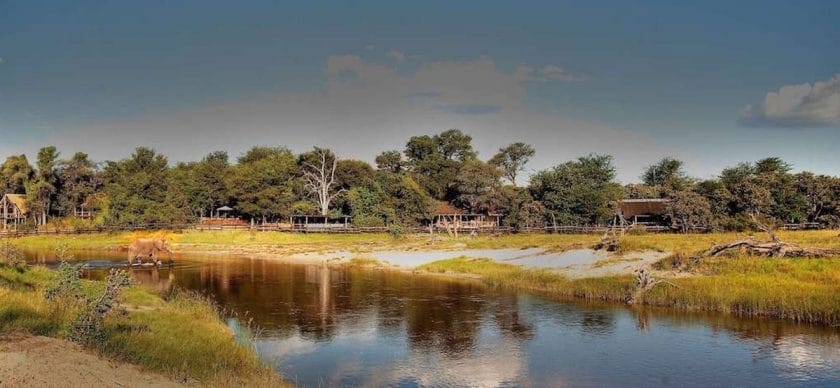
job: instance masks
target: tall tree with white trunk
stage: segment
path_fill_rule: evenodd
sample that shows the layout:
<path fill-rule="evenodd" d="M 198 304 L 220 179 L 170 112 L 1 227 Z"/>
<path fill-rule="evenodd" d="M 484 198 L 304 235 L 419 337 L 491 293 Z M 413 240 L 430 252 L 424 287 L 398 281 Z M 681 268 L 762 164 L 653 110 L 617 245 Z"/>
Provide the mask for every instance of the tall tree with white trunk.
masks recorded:
<path fill-rule="evenodd" d="M 327 216 L 329 212 L 329 205 L 338 195 L 346 190 L 342 188 L 338 188 L 335 178 L 335 174 L 338 160 L 334 153 L 328 149 L 315 147 L 313 151 L 301 155 L 301 162 L 303 169 L 304 188 L 313 195 L 318 203 L 322 216 Z"/>

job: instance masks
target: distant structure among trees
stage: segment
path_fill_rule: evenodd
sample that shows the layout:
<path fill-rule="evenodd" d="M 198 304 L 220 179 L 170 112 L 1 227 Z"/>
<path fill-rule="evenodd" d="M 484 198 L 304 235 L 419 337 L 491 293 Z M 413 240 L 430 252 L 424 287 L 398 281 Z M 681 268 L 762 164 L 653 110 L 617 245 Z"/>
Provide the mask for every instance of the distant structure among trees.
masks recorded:
<path fill-rule="evenodd" d="M 42 228 L 57 225 L 135 226 L 151 224 L 196 223 L 211 225 L 298 227 L 307 226 L 373 228 L 407 227 L 469 230 L 502 227 L 513 230 L 547 229 L 636 224 L 682 231 L 701 230 L 741 230 L 754 228 L 756 218 L 797 227 L 840 227 L 840 177 L 793 171 L 790 165 L 778 158 L 771 157 L 726 168 L 714 179 L 701 180 L 686 175 L 681 160 L 668 156 L 640 171 L 640 182 L 623 185 L 616 182 L 614 161 L 610 155 L 589 154 L 532 174 L 525 183 L 522 175 L 536 151 L 531 145 L 518 142 L 503 147 L 486 162 L 473 148 L 471 136 L 455 128 L 436 134 L 409 137 L 403 150 L 386 150 L 375 157 L 375 166 L 360 160 L 342 159 L 331 150 L 316 147 L 299 155 L 284 147 L 253 147 L 232 162 L 225 151 L 212 152 L 198 161 L 170 165 L 167 157 L 141 146 L 125 159 L 96 163 L 80 151 L 63 160 L 55 146 L 44 147 L 37 153 L 34 167 L 24 155 L 9 155 L 0 166 L 3 228 Z"/>

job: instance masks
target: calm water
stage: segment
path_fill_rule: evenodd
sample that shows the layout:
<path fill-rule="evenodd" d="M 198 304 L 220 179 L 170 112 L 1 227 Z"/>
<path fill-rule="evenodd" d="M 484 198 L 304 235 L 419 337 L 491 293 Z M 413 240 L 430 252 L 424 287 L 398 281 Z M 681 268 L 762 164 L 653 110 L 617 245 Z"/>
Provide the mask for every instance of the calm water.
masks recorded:
<path fill-rule="evenodd" d="M 180 257 L 173 268 L 132 270 L 139 281 L 163 288 L 176 285 L 213 294 L 221 305 L 249 318 L 264 331 L 256 346 L 260 354 L 289 380 L 305 386 L 363 385 L 368 386 L 735 386 L 840 386 L 840 328 L 816 327 L 769 320 L 744 320 L 721 315 L 696 315 L 552 301 L 529 295 L 495 290 L 476 283 L 352 269 L 347 270 L 246 259 L 196 261 Z M 92 259 L 90 276 L 98 277 L 118 259 L 83 253 L 76 256 Z"/>

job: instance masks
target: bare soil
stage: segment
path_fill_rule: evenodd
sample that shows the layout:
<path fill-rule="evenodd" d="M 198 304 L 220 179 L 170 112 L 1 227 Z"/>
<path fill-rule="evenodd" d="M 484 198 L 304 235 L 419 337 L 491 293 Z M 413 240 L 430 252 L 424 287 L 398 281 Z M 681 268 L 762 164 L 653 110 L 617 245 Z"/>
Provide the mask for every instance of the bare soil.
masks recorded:
<path fill-rule="evenodd" d="M 176 387 L 181 385 L 162 375 L 146 371 L 135 365 L 108 360 L 86 351 L 75 344 L 64 340 L 38 336 L 14 335 L 0 338 L 0 387 L 153 387 Z"/>

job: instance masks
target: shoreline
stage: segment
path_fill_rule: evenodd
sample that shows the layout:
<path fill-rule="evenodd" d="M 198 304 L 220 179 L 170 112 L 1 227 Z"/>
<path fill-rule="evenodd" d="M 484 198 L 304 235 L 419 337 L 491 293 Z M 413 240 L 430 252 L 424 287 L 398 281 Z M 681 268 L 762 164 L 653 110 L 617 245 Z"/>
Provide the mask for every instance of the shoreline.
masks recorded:
<path fill-rule="evenodd" d="M 691 260 L 692 252 L 698 252 L 717 242 L 749 237 L 747 233 L 667 235 L 627 235 L 622 240 L 622 253 L 598 257 L 584 264 L 589 268 L 581 273 L 516 264 L 524 260 L 513 255 L 522 251 L 526 260 L 550 262 L 563 259 L 564 254 L 588 246 L 599 238 L 593 235 L 512 235 L 454 239 L 440 236 L 414 235 L 396 239 L 383 235 L 282 235 L 269 232 L 210 232 L 202 231 L 171 235 L 178 256 L 226 257 L 232 259 L 250 258 L 302 264 L 351 265 L 379 270 L 393 270 L 420 275 L 439 274 L 482 281 L 493 285 L 536 292 L 566 299 L 596 300 L 686 311 L 726 313 L 744 317 L 767 317 L 832 326 L 840 325 L 840 257 L 816 259 L 798 258 L 773 259 L 745 256 Z M 806 245 L 833 248 L 840 247 L 837 231 L 780 232 L 782 239 Z M 72 236 L 58 240 L 72 240 L 76 249 L 90 249 L 115 252 L 120 244 L 137 234 L 84 237 Z M 648 270 L 663 283 L 649 289 L 638 290 L 633 270 L 641 267 Z M 381 260 L 382 252 L 396 252 L 412 260 L 418 256 L 439 256 L 409 265 Z M 656 254 L 638 261 L 644 252 Z M 482 252 L 487 255 L 464 254 Z"/>

